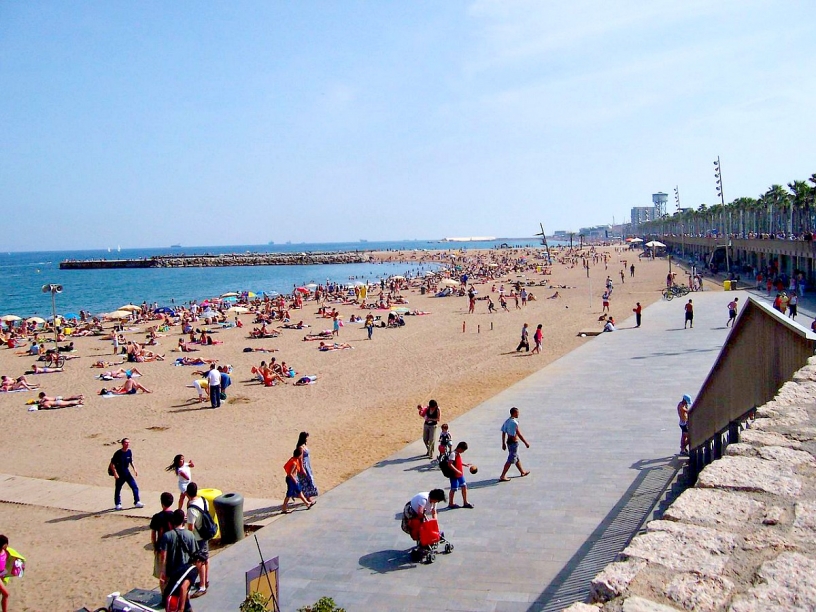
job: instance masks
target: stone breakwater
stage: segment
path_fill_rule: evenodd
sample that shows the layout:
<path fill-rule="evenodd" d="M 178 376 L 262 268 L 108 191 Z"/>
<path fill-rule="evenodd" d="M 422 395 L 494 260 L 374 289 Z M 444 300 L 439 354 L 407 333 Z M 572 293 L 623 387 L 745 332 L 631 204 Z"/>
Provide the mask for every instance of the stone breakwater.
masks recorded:
<path fill-rule="evenodd" d="M 661 519 L 649 522 L 644 533 L 635 537 L 626 549 L 592 581 L 590 603 L 577 603 L 565 609 L 570 612 L 670 612 L 678 610 L 748 612 L 775 610 L 816 610 L 816 404 L 816 356 L 780 389 L 775 399 L 757 409 L 756 419 L 749 430 L 742 431 L 739 442 L 728 446 L 723 457 L 707 466 L 699 475 L 696 486 L 685 491 L 666 511 Z"/>
<path fill-rule="evenodd" d="M 368 263 L 373 261 L 372 254 L 365 252 L 313 252 L 296 254 L 290 253 L 260 253 L 205 255 L 171 255 L 137 259 L 114 259 L 63 260 L 59 265 L 60 269 L 76 269 L 151 268 L 209 267 L 244 266 L 299 265 Z"/>

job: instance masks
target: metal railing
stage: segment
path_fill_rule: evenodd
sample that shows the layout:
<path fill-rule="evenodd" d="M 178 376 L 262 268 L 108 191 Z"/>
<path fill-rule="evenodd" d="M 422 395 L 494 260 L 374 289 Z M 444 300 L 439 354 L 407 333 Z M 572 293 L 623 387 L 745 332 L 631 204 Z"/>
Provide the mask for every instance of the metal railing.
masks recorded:
<path fill-rule="evenodd" d="M 784 383 L 791 379 L 794 373 L 806 364 L 816 348 L 816 335 L 769 306 L 749 296 L 693 405 L 688 424 L 692 474 L 696 475 L 705 465 L 721 456 L 726 445 L 738 440 L 739 432 L 753 415 L 755 409 L 771 400 Z"/>

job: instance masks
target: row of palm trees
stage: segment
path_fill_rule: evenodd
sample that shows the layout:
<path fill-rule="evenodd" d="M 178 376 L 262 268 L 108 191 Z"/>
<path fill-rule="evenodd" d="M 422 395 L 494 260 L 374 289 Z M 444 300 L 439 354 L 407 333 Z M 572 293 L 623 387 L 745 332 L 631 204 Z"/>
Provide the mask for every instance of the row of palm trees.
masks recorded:
<path fill-rule="evenodd" d="M 786 188 L 776 183 L 758 198 L 740 197 L 725 205 L 719 204 L 709 206 L 703 203 L 696 209 L 685 209 L 641 225 L 640 232 L 646 234 L 664 234 L 701 236 L 710 234 L 733 235 L 741 237 L 756 236 L 802 235 L 813 231 L 816 226 L 814 218 L 816 214 L 816 172 L 809 179 L 790 182 Z"/>

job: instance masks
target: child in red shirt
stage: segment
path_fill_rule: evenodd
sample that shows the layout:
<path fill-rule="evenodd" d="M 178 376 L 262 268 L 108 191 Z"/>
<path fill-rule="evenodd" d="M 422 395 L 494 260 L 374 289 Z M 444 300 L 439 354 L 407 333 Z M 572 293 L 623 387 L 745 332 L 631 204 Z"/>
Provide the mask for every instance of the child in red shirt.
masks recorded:
<path fill-rule="evenodd" d="M 314 501 L 310 503 L 306 498 L 301 489 L 297 477 L 303 470 L 301 456 L 303 451 L 299 448 L 295 448 L 293 455 L 284 466 L 286 474 L 287 493 L 282 506 L 282 514 L 288 514 L 293 512 L 287 508 L 290 499 L 300 498 L 309 510 L 316 502 Z"/>

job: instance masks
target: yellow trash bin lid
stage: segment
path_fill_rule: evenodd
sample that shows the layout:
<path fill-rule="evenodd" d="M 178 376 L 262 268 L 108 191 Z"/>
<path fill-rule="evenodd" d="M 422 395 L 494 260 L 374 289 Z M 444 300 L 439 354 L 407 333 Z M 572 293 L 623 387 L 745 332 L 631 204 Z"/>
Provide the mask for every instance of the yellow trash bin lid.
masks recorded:
<path fill-rule="evenodd" d="M 218 529 L 214 538 L 220 538 L 220 527 L 215 509 L 214 499 L 222 495 L 222 491 L 214 488 L 200 488 L 198 491 L 199 496 L 207 500 L 209 511 Z"/>

